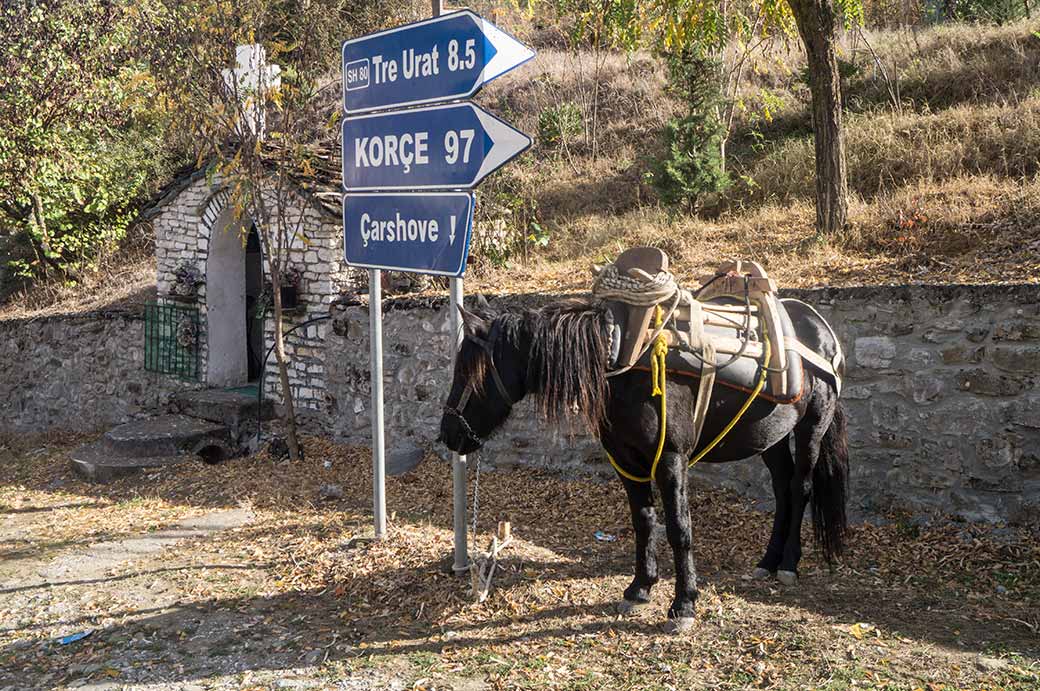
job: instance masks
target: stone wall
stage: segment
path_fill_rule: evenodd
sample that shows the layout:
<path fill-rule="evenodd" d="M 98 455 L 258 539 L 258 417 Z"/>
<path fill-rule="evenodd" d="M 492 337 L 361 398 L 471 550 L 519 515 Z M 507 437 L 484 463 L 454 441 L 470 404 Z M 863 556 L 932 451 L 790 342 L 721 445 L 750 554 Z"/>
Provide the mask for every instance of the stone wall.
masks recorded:
<path fill-rule="evenodd" d="M 853 509 L 872 512 L 898 508 L 941 511 L 980 520 L 1018 520 L 1038 512 L 1040 496 L 1040 286 L 914 286 L 786 291 L 817 306 L 834 326 L 847 350 L 848 370 L 843 399 L 849 413 Z M 0 432 L 97 429 L 162 409 L 171 392 L 201 385 L 143 371 L 143 319 L 137 311 L 113 311 L 83 315 L 0 322 Z M 407 442 L 432 448 L 452 370 L 446 302 L 389 301 L 384 304 L 386 435 L 390 450 Z M 309 403 L 302 416 L 310 429 L 363 445 L 370 443 L 368 313 L 363 306 L 324 305 L 334 318 L 305 327 L 288 339 L 297 358 L 292 383 Z M 550 467 L 571 475 L 612 476 L 594 438 L 570 438 L 545 426 L 525 400 L 481 456 L 489 466 L 521 465 Z M 755 461 L 694 468 L 695 476 L 765 500 L 771 495 L 763 464 Z M 501 298 L 492 302 L 496 308 L 531 306 L 548 298 Z M 313 309 L 293 319 L 323 312 Z"/>
<path fill-rule="evenodd" d="M 817 306 L 836 329 L 848 355 L 848 372 L 843 398 L 849 414 L 853 509 L 873 512 L 892 509 L 935 510 L 980 520 L 1019 520 L 1040 507 L 1040 285 L 1019 286 L 931 286 L 830 289 L 784 292 Z M 408 441 L 431 446 L 451 375 L 447 310 L 443 302 L 432 306 L 387 302 L 384 322 L 386 430 L 388 448 Z M 326 364 L 328 414 L 324 429 L 340 438 L 366 444 L 370 440 L 368 337 L 368 313 L 363 307 L 335 308 Z M 585 437 L 568 440 L 543 425 L 526 400 L 483 454 L 483 462 L 497 466 L 523 464 L 557 468 L 568 473 L 611 475 L 595 440 Z M 694 468 L 695 476 L 763 499 L 771 496 L 767 473 L 759 460 Z M 513 300 L 499 299 L 493 306 L 507 309 Z"/>
<path fill-rule="evenodd" d="M 162 409 L 173 392 L 193 386 L 169 377 L 144 371 L 144 318 L 139 311 L 110 311 L 26 320 L 0 321 L 0 426 L 0 433 L 40 432 L 55 429 L 74 431 L 94 431 Z"/>

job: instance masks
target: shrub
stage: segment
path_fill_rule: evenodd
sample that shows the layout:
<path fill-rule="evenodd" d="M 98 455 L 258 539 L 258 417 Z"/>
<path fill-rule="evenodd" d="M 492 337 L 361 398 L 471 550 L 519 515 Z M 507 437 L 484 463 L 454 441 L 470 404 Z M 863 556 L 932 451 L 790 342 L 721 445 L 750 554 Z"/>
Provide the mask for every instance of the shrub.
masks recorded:
<path fill-rule="evenodd" d="M 990 23 L 1000 25 L 1007 24 L 1027 16 L 1026 5 L 1020 0 L 952 0 L 947 6 L 951 18 L 960 21 L 978 23 Z"/>
<path fill-rule="evenodd" d="M 687 115 L 668 121 L 663 132 L 664 153 L 650 168 L 648 180 L 663 202 L 671 206 L 682 206 L 688 211 L 693 211 L 704 194 L 721 192 L 729 186 L 729 178 L 725 171 L 722 145 L 725 135 L 724 127 L 719 118 L 719 105 L 721 97 L 718 79 L 719 71 L 717 62 L 697 55 L 685 53 L 668 57 L 670 89 L 683 99 L 687 107 Z"/>
<path fill-rule="evenodd" d="M 548 107 L 539 113 L 538 126 L 539 137 L 542 142 L 551 145 L 566 145 L 583 134 L 584 128 L 583 116 L 579 106 L 573 102 L 567 101 L 557 105 Z"/>
<path fill-rule="evenodd" d="M 671 206 L 681 206 L 692 212 L 703 195 L 724 191 L 731 183 L 724 169 L 721 152 L 722 126 L 713 115 L 694 114 L 670 121 L 664 129 L 665 155 L 652 166 L 649 176 L 649 181 L 663 202 Z"/>

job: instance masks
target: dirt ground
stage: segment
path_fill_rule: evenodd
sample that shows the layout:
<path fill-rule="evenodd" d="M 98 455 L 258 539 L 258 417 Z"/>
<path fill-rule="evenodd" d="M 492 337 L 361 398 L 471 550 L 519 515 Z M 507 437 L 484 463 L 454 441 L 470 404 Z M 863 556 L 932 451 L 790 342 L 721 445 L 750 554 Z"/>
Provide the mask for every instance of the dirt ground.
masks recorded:
<path fill-rule="evenodd" d="M 809 552 L 796 588 L 746 578 L 768 535 L 769 517 L 735 495 L 700 486 L 691 495 L 701 593 L 696 627 L 683 635 L 667 634 L 661 629 L 672 586 L 668 547 L 660 546 L 663 576 L 649 608 L 627 619 L 613 610 L 633 569 L 631 530 L 620 485 L 565 481 L 544 473 L 501 471 L 480 475 L 480 530 L 491 530 L 498 520 L 510 519 L 517 539 L 508 549 L 488 601 L 475 605 L 467 581 L 447 574 L 445 557 L 451 552 L 451 485 L 448 465 L 431 455 L 414 472 L 388 482 L 389 539 L 371 541 L 369 452 L 308 440 L 306 461 L 293 465 L 261 455 L 212 466 L 192 463 L 98 487 L 81 482 L 68 468 L 65 457 L 76 438 L 40 438 L 0 444 L 0 689 L 577 689 L 989 689 L 1040 689 L 1040 543 L 1038 526 L 992 526 L 892 516 L 856 525 L 850 555 L 832 571 Z M 618 539 L 600 542 L 597 531 Z"/>

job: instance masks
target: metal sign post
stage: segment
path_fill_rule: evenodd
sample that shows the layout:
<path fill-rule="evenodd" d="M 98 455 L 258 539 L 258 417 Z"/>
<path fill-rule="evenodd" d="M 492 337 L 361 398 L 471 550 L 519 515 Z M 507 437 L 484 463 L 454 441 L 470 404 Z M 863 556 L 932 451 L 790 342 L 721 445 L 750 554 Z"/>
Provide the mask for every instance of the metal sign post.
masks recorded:
<path fill-rule="evenodd" d="M 453 553 L 453 572 L 457 574 L 468 571 L 470 563 L 468 552 L 467 513 L 467 456 L 452 452 L 453 504 L 454 548 Z M 464 298 L 464 282 L 460 275 L 450 279 L 449 292 L 449 315 L 452 336 L 449 340 L 449 347 L 453 350 L 448 354 L 453 358 L 463 340 L 463 331 L 460 311 Z M 432 14 L 435 19 L 443 13 L 443 0 L 432 0 Z"/>
<path fill-rule="evenodd" d="M 467 571 L 469 567 L 467 527 L 467 457 L 453 452 L 452 457 L 453 491 L 454 560 L 452 569 L 457 573 Z M 459 348 L 463 339 L 461 315 L 458 308 L 463 305 L 464 293 L 463 278 L 451 278 L 450 285 L 450 306 L 451 332 L 455 338 L 449 339 L 452 349 L 452 357 Z"/>
<path fill-rule="evenodd" d="M 376 539 L 384 539 L 386 532 L 385 470 L 385 448 L 383 410 L 382 315 L 381 304 L 381 269 L 369 269 L 369 301 L 370 325 L 372 420 L 373 445 L 372 449 L 373 473 L 374 534 Z"/>
<path fill-rule="evenodd" d="M 374 511 L 375 534 L 378 539 L 386 534 L 381 289 L 381 269 L 412 271 L 451 277 L 450 308 L 452 356 L 463 338 L 459 308 L 463 299 L 463 276 L 472 231 L 474 203 L 472 187 L 532 145 L 529 137 L 472 103 L 443 103 L 471 97 L 486 83 L 531 59 L 535 52 L 468 9 L 443 15 L 441 0 L 432 0 L 433 18 L 343 42 L 343 122 L 342 130 L 344 255 L 348 265 L 369 269 Z M 465 571 L 469 565 L 466 525 L 466 458 L 453 454 L 455 571 Z"/>

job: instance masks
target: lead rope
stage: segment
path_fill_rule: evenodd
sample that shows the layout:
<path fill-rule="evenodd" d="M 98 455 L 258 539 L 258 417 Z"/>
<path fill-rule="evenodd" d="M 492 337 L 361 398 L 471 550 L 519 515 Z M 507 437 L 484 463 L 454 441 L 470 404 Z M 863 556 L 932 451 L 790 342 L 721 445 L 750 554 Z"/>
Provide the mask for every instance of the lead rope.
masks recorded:
<path fill-rule="evenodd" d="M 477 542 L 477 531 L 479 511 L 479 491 L 480 469 L 480 454 L 474 454 L 475 458 L 475 473 L 473 497 L 473 505 L 471 527 L 471 539 L 472 543 L 476 548 Z"/>

